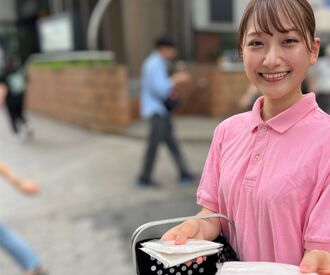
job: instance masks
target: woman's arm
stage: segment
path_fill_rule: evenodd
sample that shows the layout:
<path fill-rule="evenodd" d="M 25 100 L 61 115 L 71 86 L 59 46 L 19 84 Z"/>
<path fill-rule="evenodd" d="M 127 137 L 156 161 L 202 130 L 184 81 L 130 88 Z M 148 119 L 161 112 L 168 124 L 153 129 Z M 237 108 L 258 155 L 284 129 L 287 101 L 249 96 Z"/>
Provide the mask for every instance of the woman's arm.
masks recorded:
<path fill-rule="evenodd" d="M 8 92 L 7 90 L 7 86 L 3 83 L 2 84 L 0 79 L 0 106 L 2 106 L 4 104 L 6 96 Z"/>
<path fill-rule="evenodd" d="M 38 184 L 34 181 L 29 180 L 25 180 L 18 178 L 10 168 L 5 164 L 1 162 L 0 163 L 0 175 L 5 178 L 5 180 L 12 184 L 13 186 L 23 193 L 27 194 L 28 195 L 33 195 L 39 192 L 39 188 Z"/>

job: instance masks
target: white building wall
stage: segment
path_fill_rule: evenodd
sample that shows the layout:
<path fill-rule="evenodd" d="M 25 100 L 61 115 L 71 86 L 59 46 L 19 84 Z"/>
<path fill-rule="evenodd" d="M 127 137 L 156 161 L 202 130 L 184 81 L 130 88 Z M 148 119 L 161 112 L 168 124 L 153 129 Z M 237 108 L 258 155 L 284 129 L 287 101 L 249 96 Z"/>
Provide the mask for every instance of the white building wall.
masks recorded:
<path fill-rule="evenodd" d="M 316 21 L 316 26 L 317 32 L 322 33 L 329 33 L 330 31 L 330 26 L 329 22 L 330 14 L 330 6 L 329 1 L 323 0 L 311 0 L 310 4 L 311 3 L 313 7 L 315 15 Z"/>
<path fill-rule="evenodd" d="M 12 0 L 0 0 L 0 22 L 3 21 L 13 22 L 17 20 L 16 5 L 16 1 Z"/>
<path fill-rule="evenodd" d="M 309 1 L 313 8 L 313 9 L 317 9 L 325 5 L 326 1 L 324 0 L 311 0 Z"/>
<path fill-rule="evenodd" d="M 216 31 L 214 32 L 223 31 L 234 31 L 238 29 L 239 23 L 244 10 L 249 0 L 232 0 L 234 4 L 234 19 L 232 23 L 228 25 L 224 24 L 214 23 L 210 21 L 209 14 L 209 0 L 194 0 L 192 5 L 193 25 L 195 29 L 202 31 Z M 310 0 L 310 4 L 311 4 L 314 10 L 317 23 L 318 30 L 322 32 L 326 32 L 330 31 L 330 26 L 329 22 L 330 14 L 330 7 L 329 0 Z"/>

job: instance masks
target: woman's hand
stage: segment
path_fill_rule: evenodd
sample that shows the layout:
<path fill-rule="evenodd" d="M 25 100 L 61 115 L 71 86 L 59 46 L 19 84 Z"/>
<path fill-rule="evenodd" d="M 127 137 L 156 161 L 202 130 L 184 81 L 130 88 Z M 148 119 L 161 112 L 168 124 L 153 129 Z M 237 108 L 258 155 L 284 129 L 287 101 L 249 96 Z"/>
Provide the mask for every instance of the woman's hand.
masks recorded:
<path fill-rule="evenodd" d="M 17 188 L 23 193 L 27 195 L 34 195 L 40 192 L 40 189 L 38 185 L 35 181 L 29 180 L 18 180 L 16 186 L 17 184 Z"/>
<path fill-rule="evenodd" d="M 171 229 L 164 234 L 161 239 L 164 240 L 168 241 L 173 239 L 176 245 L 181 245 L 186 243 L 188 239 L 198 239 L 202 240 L 206 238 L 205 237 L 202 230 L 201 229 L 201 223 L 200 225 L 201 220 L 195 219 L 191 220 L 188 220 L 177 226 Z M 197 264 L 201 264 L 206 259 L 205 255 L 204 257 L 199 257 L 194 260 Z M 189 266 L 193 263 L 193 261 L 189 261 L 185 263 L 188 267 Z"/>
<path fill-rule="evenodd" d="M 166 232 L 161 239 L 164 240 L 174 240 L 177 245 L 185 244 L 188 239 L 204 239 L 204 236 L 201 230 L 200 220 L 195 219 L 197 220 L 191 219 L 193 220 L 188 220 Z"/>
<path fill-rule="evenodd" d="M 320 275 L 329 275 L 330 273 L 330 253 L 325 251 L 319 250 L 313 250 L 309 251 L 306 251 L 304 256 L 300 264 L 300 271 L 304 273 L 307 273 L 316 272 Z"/>
<path fill-rule="evenodd" d="M 173 228 L 168 231 L 163 235 L 161 239 L 166 241 L 173 240 L 175 244 L 180 245 L 186 243 L 188 239 L 213 240 L 220 234 L 220 224 L 219 219 L 215 218 L 210 219 L 194 219 L 188 220 Z M 194 260 L 198 264 L 200 264 L 207 259 L 205 256 L 203 257 L 199 257 Z M 215 213 L 205 208 L 198 214 L 208 214 Z M 193 261 L 188 261 L 190 262 L 186 262 L 186 265 L 191 265 Z"/>

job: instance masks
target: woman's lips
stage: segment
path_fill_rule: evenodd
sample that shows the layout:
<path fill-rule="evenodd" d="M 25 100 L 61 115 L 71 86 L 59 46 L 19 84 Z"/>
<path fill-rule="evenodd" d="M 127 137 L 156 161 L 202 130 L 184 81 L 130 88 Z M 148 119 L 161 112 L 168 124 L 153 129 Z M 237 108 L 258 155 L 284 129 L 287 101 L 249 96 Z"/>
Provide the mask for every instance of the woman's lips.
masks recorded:
<path fill-rule="evenodd" d="M 285 78 L 290 72 L 291 71 L 284 71 L 286 72 L 269 73 L 259 73 L 260 76 L 265 80 L 271 82 L 279 81 Z"/>

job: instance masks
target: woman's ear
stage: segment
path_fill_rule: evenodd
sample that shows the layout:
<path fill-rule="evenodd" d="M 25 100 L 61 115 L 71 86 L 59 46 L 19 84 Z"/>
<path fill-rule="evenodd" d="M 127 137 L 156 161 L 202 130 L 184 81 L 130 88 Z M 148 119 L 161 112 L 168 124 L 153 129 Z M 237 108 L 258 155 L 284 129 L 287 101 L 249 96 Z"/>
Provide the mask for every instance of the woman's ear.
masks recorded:
<path fill-rule="evenodd" d="M 312 43 L 311 45 L 310 62 L 311 65 L 314 65 L 317 61 L 319 55 L 320 45 L 320 38 L 317 37 Z"/>

